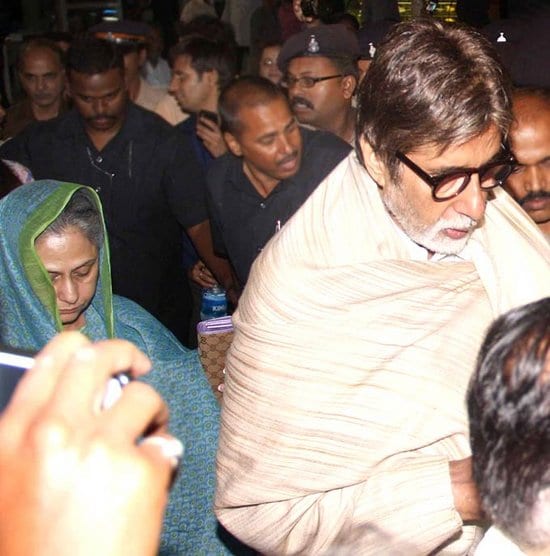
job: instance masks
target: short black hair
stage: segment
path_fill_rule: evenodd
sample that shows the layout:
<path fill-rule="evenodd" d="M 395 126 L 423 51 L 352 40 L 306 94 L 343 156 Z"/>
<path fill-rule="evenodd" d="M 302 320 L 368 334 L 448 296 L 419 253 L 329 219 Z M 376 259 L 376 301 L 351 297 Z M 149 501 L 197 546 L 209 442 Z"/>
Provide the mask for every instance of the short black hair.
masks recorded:
<path fill-rule="evenodd" d="M 119 49 L 111 42 L 86 35 L 87 36 L 74 40 L 68 52 L 67 70 L 90 75 L 104 73 L 112 69 L 119 69 L 124 73 L 124 62 L 123 57 Z"/>
<path fill-rule="evenodd" d="M 221 122 L 221 131 L 233 134 L 238 134 L 241 129 L 241 123 L 239 119 L 239 113 L 242 108 L 247 107 L 255 107 L 261 105 L 265 105 L 279 99 L 288 102 L 287 98 L 281 89 L 269 80 L 259 76 L 251 75 L 237 78 L 230 83 L 222 92 L 220 96 L 218 106 Z"/>
<path fill-rule="evenodd" d="M 169 58 L 172 66 L 175 60 L 181 56 L 187 56 L 190 58 L 192 67 L 200 77 L 206 72 L 217 70 L 218 75 L 218 86 L 221 91 L 236 75 L 237 67 L 237 61 L 236 54 L 233 48 L 223 43 L 211 40 L 200 35 L 190 35 L 176 44 L 171 48 Z"/>
<path fill-rule="evenodd" d="M 550 296 L 540 300 L 509 311 L 497 319 L 490 327 L 481 348 L 468 393 L 468 407 L 470 423 L 470 439 L 473 457 L 473 471 L 484 510 L 493 523 L 521 546 L 537 548 L 550 545 L 550 528 L 547 520 L 541 520 L 542 512 L 550 513 Z"/>

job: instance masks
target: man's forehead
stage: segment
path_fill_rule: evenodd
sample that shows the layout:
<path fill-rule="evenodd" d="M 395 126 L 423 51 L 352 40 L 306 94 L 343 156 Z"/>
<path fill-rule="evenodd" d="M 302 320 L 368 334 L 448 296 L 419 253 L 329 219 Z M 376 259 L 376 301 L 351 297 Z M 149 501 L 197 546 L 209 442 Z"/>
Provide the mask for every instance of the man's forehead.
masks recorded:
<path fill-rule="evenodd" d="M 192 60 L 191 56 L 188 54 L 180 54 L 175 57 L 173 61 L 173 66 L 185 67 L 186 68 L 191 66 Z"/>
<path fill-rule="evenodd" d="M 78 86 L 82 88 L 91 88 L 89 89 L 116 87 L 124 82 L 124 72 L 119 68 L 113 68 L 104 72 L 91 74 L 83 73 L 72 70 L 69 73 L 69 80 L 72 86 Z"/>
<path fill-rule="evenodd" d="M 37 63 L 42 63 L 55 65 L 57 68 L 61 69 L 62 65 L 60 60 L 56 53 L 50 49 L 45 47 L 33 47 L 24 53 L 21 59 L 21 65 L 24 70 L 25 65 Z"/>
<path fill-rule="evenodd" d="M 266 103 L 258 104 L 254 106 L 242 106 L 236 115 L 243 130 L 252 131 L 258 136 L 273 132 L 285 127 L 295 119 L 287 102 L 282 99 L 276 99 Z"/>
<path fill-rule="evenodd" d="M 313 70 L 326 68 L 331 70 L 336 68 L 334 61 L 330 58 L 322 56 L 302 56 L 291 59 L 288 65 L 288 73 L 313 71 Z"/>

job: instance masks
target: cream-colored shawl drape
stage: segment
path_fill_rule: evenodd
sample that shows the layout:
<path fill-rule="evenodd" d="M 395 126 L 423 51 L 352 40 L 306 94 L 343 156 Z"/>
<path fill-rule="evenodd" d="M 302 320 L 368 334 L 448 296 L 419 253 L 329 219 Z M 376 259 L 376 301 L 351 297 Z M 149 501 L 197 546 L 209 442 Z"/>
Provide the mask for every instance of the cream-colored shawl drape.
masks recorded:
<path fill-rule="evenodd" d="M 550 249 L 535 226 L 503 191 L 488 205 L 484 226 L 475 232 L 467 247 L 472 262 L 421 262 L 409 260 L 409 249 L 384 210 L 376 186 L 352 153 L 324 181 L 257 259 L 234 320 L 237 331 L 227 359 L 227 372 L 218 460 L 218 486 L 215 508 L 220 521 L 238 537 L 266 554 L 425 554 L 438 548 L 448 554 L 467 553 L 476 533 L 475 527 L 464 527 L 453 505 L 447 462 L 470 455 L 464 397 L 479 345 L 489 322 L 506 309 L 550 294 Z"/>

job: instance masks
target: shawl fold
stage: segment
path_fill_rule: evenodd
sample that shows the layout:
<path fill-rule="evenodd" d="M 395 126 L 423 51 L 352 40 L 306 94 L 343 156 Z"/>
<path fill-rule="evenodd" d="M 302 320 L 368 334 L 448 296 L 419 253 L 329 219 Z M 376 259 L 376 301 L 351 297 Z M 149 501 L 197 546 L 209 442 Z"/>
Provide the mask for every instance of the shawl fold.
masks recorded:
<path fill-rule="evenodd" d="M 550 248 L 534 224 L 502 190 L 488 203 L 484 225 L 473 233 L 462 262 L 410 261 L 409 246 L 386 212 L 376 186 L 352 153 L 330 174 L 257 259 L 234 318 L 235 336 L 228 355 L 220 443 L 218 453 L 218 482 L 215 509 L 220 521 L 240 538 L 265 554 L 344 554 L 467 553 L 479 532 L 474 526 L 464 526 L 453 504 L 448 462 L 470 456 L 465 394 L 482 338 L 491 320 L 507 309 L 550 294 Z"/>

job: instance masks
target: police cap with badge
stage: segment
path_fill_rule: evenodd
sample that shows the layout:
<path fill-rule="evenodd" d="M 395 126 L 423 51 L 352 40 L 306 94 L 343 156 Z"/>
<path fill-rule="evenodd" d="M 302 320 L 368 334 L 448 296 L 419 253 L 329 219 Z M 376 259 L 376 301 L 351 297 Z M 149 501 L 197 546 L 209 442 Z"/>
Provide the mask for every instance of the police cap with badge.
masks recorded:
<path fill-rule="evenodd" d="M 136 51 L 146 46 L 147 38 L 151 30 L 147 24 L 142 22 L 126 20 L 120 20 L 118 21 L 104 21 L 90 27 L 89 32 L 97 38 L 111 42 L 117 45 L 123 53 Z"/>
<path fill-rule="evenodd" d="M 291 36 L 284 44 L 280 52 L 277 62 L 279 68 L 283 73 L 286 72 L 288 63 L 293 59 L 299 57 L 306 57 L 313 56 L 331 58 L 349 58 L 355 60 L 359 57 L 359 48 L 357 36 L 342 24 L 333 24 L 331 25 L 321 25 L 316 27 L 312 27 Z"/>

